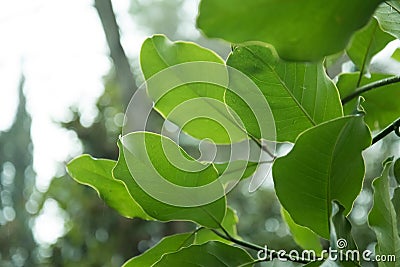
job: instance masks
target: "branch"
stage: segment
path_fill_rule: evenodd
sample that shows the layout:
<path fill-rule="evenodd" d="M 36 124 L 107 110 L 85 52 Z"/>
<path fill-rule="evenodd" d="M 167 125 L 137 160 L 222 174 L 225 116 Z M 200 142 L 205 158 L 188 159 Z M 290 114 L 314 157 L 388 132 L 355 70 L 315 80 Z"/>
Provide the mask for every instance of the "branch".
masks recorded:
<path fill-rule="evenodd" d="M 374 144 L 382 139 L 393 131 L 397 134 L 396 135 L 400 137 L 400 118 L 399 118 L 391 124 L 390 125 L 375 136 L 372 141 L 372 144 Z"/>
<path fill-rule="evenodd" d="M 100 20 L 102 24 L 106 39 L 110 52 L 110 56 L 113 62 L 115 68 L 117 79 L 122 91 L 121 93 L 121 97 L 124 107 L 127 107 L 132 94 L 135 90 L 136 86 L 133 73 L 130 67 L 130 63 L 122 46 L 120 40 L 120 36 L 119 27 L 116 21 L 115 13 L 114 13 L 112 5 L 111 0 L 95 0 L 94 5 L 98 13 Z"/>
<path fill-rule="evenodd" d="M 387 85 L 395 83 L 400 82 L 400 76 L 393 76 L 395 77 L 391 77 L 374 82 L 371 83 L 357 88 L 354 92 L 349 95 L 345 97 L 341 100 L 343 105 L 347 103 L 353 99 L 359 96 L 364 93 L 376 88 L 382 87 Z"/>

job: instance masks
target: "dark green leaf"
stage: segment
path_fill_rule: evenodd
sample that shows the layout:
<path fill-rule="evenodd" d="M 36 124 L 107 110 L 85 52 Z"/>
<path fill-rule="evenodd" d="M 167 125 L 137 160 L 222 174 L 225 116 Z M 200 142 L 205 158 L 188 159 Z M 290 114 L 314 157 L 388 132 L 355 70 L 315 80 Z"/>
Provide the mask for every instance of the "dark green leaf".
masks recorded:
<path fill-rule="evenodd" d="M 88 155 L 83 155 L 76 158 L 69 163 L 68 162 L 67 168 L 68 172 L 75 181 L 89 186 L 96 190 L 101 198 L 111 207 L 116 210 L 122 215 L 129 218 L 137 217 L 145 219 L 153 219 L 148 215 L 147 215 L 135 200 L 130 195 L 123 182 L 114 179 L 112 175 L 112 170 L 116 163 L 115 161 L 103 159 L 95 159 Z"/>
<path fill-rule="evenodd" d="M 332 200 L 337 200 L 345 207 L 346 212 L 350 211 L 353 202 L 360 191 L 365 171 L 363 159 L 361 155 L 362 150 L 369 146 L 371 142 L 370 132 L 363 121 L 362 115 L 344 117 L 329 121 L 307 130 L 299 136 L 292 151 L 286 156 L 277 159 L 273 167 L 273 177 L 277 195 L 284 208 L 288 211 L 295 223 L 305 226 L 326 239 L 330 238 L 329 223 L 332 209 L 331 205 Z"/>
<path fill-rule="evenodd" d="M 156 245 L 144 252 L 144 253 L 129 260 L 122 267 L 133 267 L 152 266 L 156 262 L 161 259 L 164 254 L 173 252 L 177 251 L 182 248 L 191 245 L 194 239 L 194 234 L 190 233 L 186 233 L 182 234 L 179 234 L 165 237 L 161 240 Z"/>
<path fill-rule="evenodd" d="M 375 18 L 372 18 L 368 25 L 356 33 L 353 37 L 347 50 L 348 55 L 360 71 L 361 74 L 369 73 L 369 67 L 372 57 L 384 48 L 388 43 L 394 39 L 391 35 L 383 31 Z"/>
<path fill-rule="evenodd" d="M 384 128 L 398 118 L 400 113 L 400 106 L 398 100 L 400 97 L 400 84 L 396 83 L 394 84 L 388 85 L 374 89 L 362 94 L 365 100 L 362 105 L 366 112 L 365 121 L 371 129 L 380 129 Z M 339 76 L 337 86 L 342 97 L 343 98 L 356 90 L 359 73 L 346 73 Z M 362 86 L 391 76 L 380 74 L 371 74 L 370 79 L 363 76 L 360 85 Z M 344 109 L 345 114 L 353 114 L 357 99 L 355 99 L 345 104 Z"/>
<path fill-rule="evenodd" d="M 247 252 L 237 247 L 225 244 L 220 242 L 211 241 L 201 245 L 193 245 L 182 249 L 176 252 L 165 254 L 158 262 L 153 265 L 155 267 L 159 267 L 166 266 L 164 267 L 179 266 L 191 267 L 208 266 L 213 266 L 217 267 L 222 266 L 240 266 L 253 261 L 253 260 Z M 246 266 L 252 266 L 251 264 Z"/>
<path fill-rule="evenodd" d="M 209 37 L 221 38 L 233 43 L 241 43 L 251 41 L 259 41 L 272 44 L 277 50 L 280 56 L 285 59 L 306 61 L 322 59 L 326 55 L 333 54 L 344 49 L 354 32 L 366 25 L 381 0 L 364 1 L 360 0 L 346 1 L 339 0 L 325 1 L 317 1 L 299 0 L 295 1 L 265 0 L 242 1 L 238 0 L 202 0 L 200 4 L 199 15 L 197 22 L 198 27 Z"/>
<path fill-rule="evenodd" d="M 228 58 L 227 64 L 239 70 L 247 75 L 255 82 L 262 92 L 272 111 L 276 125 L 277 131 L 277 141 L 294 141 L 300 133 L 309 128 L 325 121 L 342 116 L 342 109 L 338 93 L 336 87 L 327 76 L 321 62 L 313 64 L 309 63 L 290 63 L 282 61 L 276 56 L 271 48 L 264 46 L 237 47 Z M 252 110 L 241 100 L 234 94 L 227 91 L 225 100 L 230 107 L 237 113 L 243 122 L 247 131 L 251 133 L 254 137 L 260 138 L 259 127 L 258 122 L 252 114 Z"/>
<path fill-rule="evenodd" d="M 396 1 L 386 1 L 380 5 L 376 11 L 374 15 L 377 19 L 379 23 L 383 30 L 391 34 L 397 38 L 398 40 L 400 37 L 400 26 L 398 22 L 399 20 L 400 22 L 400 4 Z"/>
<path fill-rule="evenodd" d="M 206 166 L 192 159 L 179 147 L 169 139 L 156 134 L 144 132 L 136 132 L 123 137 L 124 148 L 119 141 L 119 146 L 120 150 L 118 162 L 113 171 L 115 178 L 123 181 L 126 185 L 131 195 L 143 208 L 149 215 L 161 221 L 180 220 L 188 220 L 196 222 L 201 225 L 212 228 L 218 228 L 225 215 L 226 205 L 222 187 L 219 183 L 215 183 L 210 193 L 216 193 L 220 194 L 218 200 L 202 205 L 197 206 L 197 201 L 204 196 L 195 194 L 189 188 L 197 189 L 202 186 L 215 181 L 218 176 L 216 171 L 212 165 Z M 182 168 L 200 168 L 203 170 L 195 172 L 191 171 L 186 171 L 175 166 L 165 154 L 165 153 L 173 152 L 174 163 L 181 164 Z M 181 201 L 189 205 L 185 207 L 178 205 L 167 204 L 164 199 Z M 174 185 L 179 185 L 176 190 Z M 142 188 L 146 186 L 146 191 Z M 200 199 L 206 201 L 208 199 Z"/>
<path fill-rule="evenodd" d="M 399 158 L 395 161 L 393 169 L 394 170 L 393 173 L 394 171 L 394 176 L 398 184 L 400 185 L 400 158 Z"/>
<path fill-rule="evenodd" d="M 396 212 L 397 217 L 397 226 L 399 234 L 400 232 L 400 211 L 400 187 L 397 187 L 394 191 L 393 197 L 392 200 L 393 205 Z"/>
<path fill-rule="evenodd" d="M 376 255 L 396 255 L 396 262 L 380 262 L 378 266 L 398 266 L 397 261 L 400 260 L 400 238 L 399 236 L 396 216 L 396 212 L 390 198 L 389 177 L 389 172 L 392 162 L 388 161 L 385 165 L 382 175 L 373 181 L 374 195 L 374 202 L 368 218 L 369 224 L 374 231 L 377 237 Z"/>

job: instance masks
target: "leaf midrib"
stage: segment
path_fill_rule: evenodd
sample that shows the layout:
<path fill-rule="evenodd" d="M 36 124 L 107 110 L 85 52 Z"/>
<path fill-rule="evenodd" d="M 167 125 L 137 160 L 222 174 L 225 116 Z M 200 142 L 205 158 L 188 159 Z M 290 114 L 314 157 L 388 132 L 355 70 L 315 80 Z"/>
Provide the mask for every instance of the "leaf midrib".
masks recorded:
<path fill-rule="evenodd" d="M 256 137 L 253 136 L 240 126 L 236 121 L 229 117 L 226 117 L 219 109 L 215 108 L 215 106 L 210 103 L 209 103 L 206 98 L 204 101 L 209 105 L 221 115 L 224 117 L 234 125 L 241 131 L 252 139 Z M 172 66 L 174 65 L 170 64 L 169 63 L 159 51 L 161 51 L 160 50 L 154 41 L 154 39 L 151 39 L 153 45 L 158 55 L 167 68 Z M 162 111 L 158 109 L 155 106 L 155 109 L 159 111 L 159 112 L 165 119 L 165 116 Z M 195 91 L 192 90 L 190 91 L 198 97 L 202 97 L 202 96 L 195 92 Z M 229 113 L 229 111 L 227 108 L 227 112 Z M 176 44 L 177 43 L 173 44 L 176 45 Z M 225 105 L 227 104 L 225 103 L 224 103 Z M 207 61 L 202 61 L 205 62 Z M 213 62 L 216 63 L 218 62 Z"/>

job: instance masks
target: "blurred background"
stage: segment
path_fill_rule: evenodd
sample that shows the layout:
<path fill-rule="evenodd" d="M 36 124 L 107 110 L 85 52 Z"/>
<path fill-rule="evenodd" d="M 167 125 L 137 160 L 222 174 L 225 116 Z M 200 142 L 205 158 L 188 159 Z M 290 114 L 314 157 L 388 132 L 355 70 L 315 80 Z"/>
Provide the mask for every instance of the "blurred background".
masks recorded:
<path fill-rule="evenodd" d="M 147 36 L 161 32 L 173 40 L 186 40 L 196 42 L 215 51 L 225 59 L 230 51 L 229 44 L 203 38 L 200 32 L 195 28 L 198 0 L 26 0 L 0 1 L 0 243 L 0 267 L 43 266 L 119 266 L 128 259 L 143 252 L 160 240 L 163 236 L 184 231 L 192 227 L 188 222 L 167 223 L 147 222 L 137 219 L 129 220 L 122 217 L 103 203 L 94 190 L 76 183 L 65 173 L 65 164 L 73 157 L 83 153 L 89 153 L 96 157 L 116 159 L 117 155 L 116 141 L 121 131 L 124 110 L 130 98 L 143 80 L 138 61 L 141 44 Z M 238 229 L 241 236 L 253 242 L 275 249 L 298 249 L 280 215 L 280 208 L 269 180 L 257 193 L 250 194 L 246 183 L 235 189 L 229 196 L 230 204 L 236 209 L 240 219 Z M 367 213 L 372 201 L 370 182 L 381 170 L 381 161 L 389 155 L 398 154 L 398 140 L 393 135 L 368 150 L 368 170 L 365 189 L 361 194 L 350 217 L 355 228 L 354 232 L 361 249 L 373 245 L 373 237 L 366 225 Z"/>

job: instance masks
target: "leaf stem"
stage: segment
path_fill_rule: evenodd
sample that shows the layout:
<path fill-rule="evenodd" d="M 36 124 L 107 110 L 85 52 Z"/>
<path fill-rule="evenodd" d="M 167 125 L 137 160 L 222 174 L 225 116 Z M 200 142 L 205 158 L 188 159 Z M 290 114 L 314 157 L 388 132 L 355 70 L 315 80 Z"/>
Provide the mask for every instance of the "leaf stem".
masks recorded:
<path fill-rule="evenodd" d="M 341 100 L 342 104 L 343 105 L 347 103 L 353 99 L 359 96 L 364 93 L 376 88 L 377 88 L 391 84 L 400 82 L 400 76 L 394 76 L 392 77 L 391 77 L 376 81 L 363 86 L 359 87 L 352 93 L 345 97 Z"/>
<path fill-rule="evenodd" d="M 264 250 L 265 248 L 255 244 L 247 242 L 248 241 L 239 240 L 230 235 L 229 232 L 222 227 L 220 227 L 224 234 L 223 234 L 218 231 L 214 229 L 211 229 L 214 233 L 220 237 L 232 242 L 238 245 L 257 251 Z M 284 258 L 287 260 L 294 262 L 301 263 L 305 264 L 311 262 L 304 259 L 297 257 L 293 257 L 286 254 L 279 254 L 279 256 L 277 251 L 271 251 L 270 256 L 271 254 L 272 258 L 267 258 L 264 260 L 272 260 L 275 258 Z"/>
<path fill-rule="evenodd" d="M 379 141 L 389 134 L 393 131 L 400 137 L 400 118 L 399 118 L 391 124 L 375 136 L 372 141 L 372 145 Z"/>

